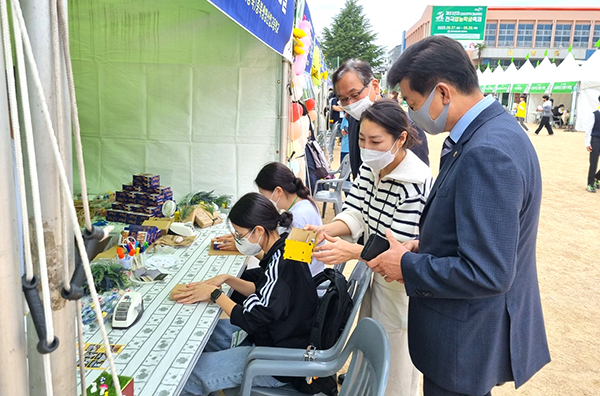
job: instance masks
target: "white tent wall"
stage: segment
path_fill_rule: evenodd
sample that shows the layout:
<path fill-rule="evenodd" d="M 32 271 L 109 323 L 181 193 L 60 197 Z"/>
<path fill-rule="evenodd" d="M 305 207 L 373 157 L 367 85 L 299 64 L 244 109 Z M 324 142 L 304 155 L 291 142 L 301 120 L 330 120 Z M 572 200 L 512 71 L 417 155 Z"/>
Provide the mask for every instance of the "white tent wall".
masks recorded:
<path fill-rule="evenodd" d="M 253 189 L 252 180 L 265 162 L 279 160 L 281 126 L 283 58 L 254 37 L 204 0 L 121 2 L 106 0 L 71 0 L 69 4 L 71 50 L 79 108 L 89 193 L 99 193 L 121 189 L 121 184 L 129 182 L 133 173 L 146 172 L 160 174 L 162 185 L 172 186 L 176 199 L 194 190 L 212 190 L 237 197 Z"/>
<path fill-rule="evenodd" d="M 584 131 L 586 124 L 591 116 L 591 113 L 597 109 L 600 104 L 598 100 L 600 93 L 600 75 L 598 72 L 600 69 L 600 50 L 596 50 L 584 63 L 581 67 L 581 79 L 579 95 L 577 104 L 578 110 L 577 117 L 575 121 L 575 128 L 580 131 Z"/>
<path fill-rule="evenodd" d="M 581 91 L 580 89 L 577 105 L 577 109 L 578 111 L 575 123 L 575 129 L 579 131 L 585 131 L 587 124 L 590 120 L 592 114 L 600 105 L 599 99 L 600 97 L 600 81 L 595 82 L 589 81 L 580 83 Z"/>

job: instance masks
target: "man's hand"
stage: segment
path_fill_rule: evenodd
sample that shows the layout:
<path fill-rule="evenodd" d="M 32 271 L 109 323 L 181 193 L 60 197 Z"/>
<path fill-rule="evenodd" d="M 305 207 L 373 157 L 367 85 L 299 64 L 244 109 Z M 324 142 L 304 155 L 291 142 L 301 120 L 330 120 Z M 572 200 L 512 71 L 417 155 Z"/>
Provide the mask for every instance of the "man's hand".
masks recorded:
<path fill-rule="evenodd" d="M 350 260 L 359 258 L 363 247 L 360 245 L 348 242 L 339 238 L 333 238 L 326 234 L 323 234 L 324 239 L 329 242 L 315 248 L 312 256 L 316 259 L 327 265 L 335 265 L 346 262 Z"/>
<path fill-rule="evenodd" d="M 419 240 L 415 239 L 416 240 L 411 240 L 403 243 L 403 246 L 407 248 L 410 252 L 417 253 L 418 253 L 419 245 Z"/>
<path fill-rule="evenodd" d="M 401 259 L 404 254 L 410 250 L 395 239 L 389 228 L 386 232 L 386 237 L 391 247 L 386 251 L 367 263 L 368 266 L 373 269 L 373 271 L 381 275 L 388 282 L 397 281 L 404 284 L 401 268 Z"/>
<path fill-rule="evenodd" d="M 591 145 L 586 147 L 588 152 L 592 152 L 592 146 Z"/>
<path fill-rule="evenodd" d="M 173 298 L 176 302 L 184 304 L 189 304 L 198 302 L 209 301 L 210 299 L 210 295 L 214 290 L 219 288 L 214 285 L 209 284 L 204 282 L 199 282 L 187 285 L 186 289 L 182 290 L 178 293 L 173 295 Z"/>

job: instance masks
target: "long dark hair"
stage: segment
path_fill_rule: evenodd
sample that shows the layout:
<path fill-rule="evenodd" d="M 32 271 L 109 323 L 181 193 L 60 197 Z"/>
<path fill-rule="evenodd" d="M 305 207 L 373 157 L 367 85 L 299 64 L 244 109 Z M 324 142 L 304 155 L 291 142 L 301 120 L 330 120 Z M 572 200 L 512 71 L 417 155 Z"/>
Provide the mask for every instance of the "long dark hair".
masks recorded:
<path fill-rule="evenodd" d="M 375 123 L 384 129 L 396 139 L 398 139 L 403 131 L 407 131 L 407 137 L 403 147 L 410 148 L 416 144 L 420 143 L 416 132 L 410 123 L 408 117 L 397 101 L 392 99 L 379 99 L 371 107 L 364 111 L 361 117 L 361 123 L 365 119 Z"/>
<path fill-rule="evenodd" d="M 274 191 L 276 187 L 281 187 L 287 194 L 297 194 L 300 198 L 309 200 L 316 208 L 316 204 L 310 193 L 310 189 L 306 187 L 301 179 L 295 176 L 293 172 L 288 167 L 281 163 L 277 162 L 271 162 L 264 166 L 258 174 L 254 182 L 261 189 L 269 191 Z"/>
<path fill-rule="evenodd" d="M 237 201 L 231 209 L 228 218 L 231 223 L 247 229 L 252 229 L 257 226 L 261 226 L 267 231 L 275 231 L 279 225 L 285 228 L 291 227 L 293 217 L 292 213 L 286 211 L 281 214 L 267 198 L 256 192 L 246 194 Z"/>

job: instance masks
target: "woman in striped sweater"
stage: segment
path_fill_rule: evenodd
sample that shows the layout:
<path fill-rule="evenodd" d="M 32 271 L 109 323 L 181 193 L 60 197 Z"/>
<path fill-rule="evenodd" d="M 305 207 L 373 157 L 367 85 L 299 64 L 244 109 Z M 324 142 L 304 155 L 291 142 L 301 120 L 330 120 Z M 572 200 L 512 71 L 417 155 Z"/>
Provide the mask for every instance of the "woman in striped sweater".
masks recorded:
<path fill-rule="evenodd" d="M 417 142 L 416 132 L 411 128 L 408 118 L 397 102 L 387 99 L 376 102 L 362 114 L 360 127 L 359 142 L 363 163 L 360 173 L 344 203 L 343 211 L 335 217 L 332 223 L 322 226 L 311 226 L 307 227 L 320 232 L 326 243 L 316 248 L 313 256 L 329 266 L 354 259 L 359 259 L 363 246 L 357 243 L 361 238 L 366 241 L 370 235 L 375 234 L 385 238 L 385 230 L 390 229 L 396 239 L 401 243 L 418 237 L 418 222 L 432 182 L 431 170 L 409 148 Z M 380 274 L 375 274 L 370 289 L 365 296 L 361 309 L 361 316 L 370 316 L 380 321 L 386 329 L 392 349 L 389 380 L 386 391 L 386 395 L 417 395 L 420 374 L 413 366 L 408 353 L 407 319 L 408 315 L 408 299 L 403 284 L 396 282 L 387 282 Z M 346 237 L 349 241 L 334 237 Z"/>

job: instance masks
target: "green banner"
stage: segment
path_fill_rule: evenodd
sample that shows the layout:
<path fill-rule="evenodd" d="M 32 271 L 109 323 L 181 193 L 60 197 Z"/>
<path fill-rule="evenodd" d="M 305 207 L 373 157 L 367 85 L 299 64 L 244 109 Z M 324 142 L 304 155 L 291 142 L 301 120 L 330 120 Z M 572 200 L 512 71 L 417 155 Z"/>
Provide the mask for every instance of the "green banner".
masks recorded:
<path fill-rule="evenodd" d="M 552 89 L 552 93 L 572 93 L 578 82 L 574 81 L 570 81 L 568 82 L 558 82 L 554 84 Z"/>
<path fill-rule="evenodd" d="M 533 83 L 530 88 L 529 93 L 546 93 L 550 84 L 551 83 Z"/>
<path fill-rule="evenodd" d="M 483 92 L 484 94 L 493 93 L 495 91 L 496 85 L 486 85 L 484 88 Z"/>
<path fill-rule="evenodd" d="M 483 85 L 481 85 L 479 86 L 481 91 L 483 92 L 484 91 L 484 87 L 486 86 Z"/>
<path fill-rule="evenodd" d="M 442 6 L 432 6 L 431 29 L 431 35 L 444 35 L 459 41 L 466 48 L 474 49 L 475 44 L 479 43 L 484 41 L 487 6 L 458 6 L 454 7 Z"/>
<path fill-rule="evenodd" d="M 500 84 L 498 85 L 497 86 L 496 93 L 504 93 L 509 92 L 510 86 L 510 84 Z"/>
<path fill-rule="evenodd" d="M 515 93 L 524 93 L 526 90 L 528 86 L 528 84 L 513 84 L 510 90 L 510 92 Z"/>

